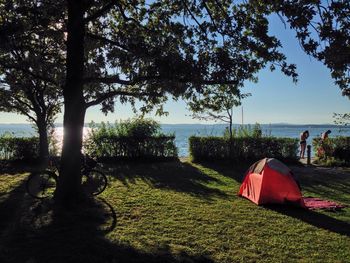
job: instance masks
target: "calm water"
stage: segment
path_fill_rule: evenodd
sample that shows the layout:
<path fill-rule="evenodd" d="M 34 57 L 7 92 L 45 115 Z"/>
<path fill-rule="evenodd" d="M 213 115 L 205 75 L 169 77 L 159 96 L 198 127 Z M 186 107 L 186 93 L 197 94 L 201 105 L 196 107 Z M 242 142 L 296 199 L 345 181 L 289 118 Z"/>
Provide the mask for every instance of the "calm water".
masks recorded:
<path fill-rule="evenodd" d="M 311 144 L 312 138 L 319 137 L 321 133 L 329 129 L 333 132 L 329 135 L 332 137 L 341 135 L 344 136 L 350 136 L 350 127 L 341 127 L 333 125 L 298 125 L 276 124 L 270 125 L 261 125 L 263 133 L 263 135 L 271 135 L 277 137 L 299 138 L 300 133 L 305 130 L 309 130 L 310 134 L 308 141 Z M 163 124 L 162 129 L 164 133 L 170 134 L 174 133 L 176 137 L 175 142 L 179 150 L 179 156 L 188 156 L 188 138 L 193 135 L 202 136 L 221 136 L 225 129 L 226 125 L 218 124 L 212 125 L 190 124 Z M 0 135 L 7 132 L 20 137 L 36 135 L 36 132 L 31 125 L 25 124 L 0 124 Z M 60 141 L 63 135 L 63 128 L 59 125 L 56 129 L 56 135 Z M 86 136 L 89 128 L 85 128 L 84 133 Z"/>

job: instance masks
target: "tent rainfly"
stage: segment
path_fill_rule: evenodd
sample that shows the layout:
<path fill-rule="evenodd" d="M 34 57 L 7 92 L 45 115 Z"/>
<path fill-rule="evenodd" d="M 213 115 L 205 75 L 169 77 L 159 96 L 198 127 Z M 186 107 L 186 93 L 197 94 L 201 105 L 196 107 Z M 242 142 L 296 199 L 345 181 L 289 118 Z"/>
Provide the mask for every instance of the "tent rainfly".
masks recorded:
<path fill-rule="evenodd" d="M 267 204 L 293 204 L 298 206 L 305 207 L 302 195 L 299 187 L 293 176 L 291 171 L 288 167 L 278 160 L 273 158 L 264 158 L 251 166 L 247 172 L 239 191 L 238 195 L 246 198 L 258 205 Z"/>

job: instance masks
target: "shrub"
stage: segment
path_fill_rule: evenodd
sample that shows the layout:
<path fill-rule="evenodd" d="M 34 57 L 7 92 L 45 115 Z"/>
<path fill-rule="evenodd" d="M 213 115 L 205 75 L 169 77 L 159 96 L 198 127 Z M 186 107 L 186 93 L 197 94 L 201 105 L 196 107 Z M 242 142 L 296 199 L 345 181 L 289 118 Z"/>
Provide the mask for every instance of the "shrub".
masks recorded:
<path fill-rule="evenodd" d="M 87 153 L 97 156 L 100 160 L 127 159 L 170 159 L 177 158 L 177 149 L 174 142 L 176 136 L 172 135 L 165 135 L 161 133 L 159 124 L 153 120 L 147 119 L 132 119 L 122 122 L 116 123 L 112 125 L 108 123 L 101 123 L 101 125 L 92 124 L 88 139 L 84 142 L 84 148 Z"/>
<path fill-rule="evenodd" d="M 140 137 L 140 138 L 156 136 L 161 134 L 160 130 L 161 130 L 160 124 L 153 120 L 151 119 L 135 118 L 133 119 L 129 119 L 120 123 L 116 125 L 116 135 L 130 137 Z"/>
<path fill-rule="evenodd" d="M 334 138 L 328 138 L 322 141 L 321 138 L 314 138 L 312 143 L 315 153 L 317 163 L 328 166 L 350 165 L 350 137 L 339 136 Z"/>
<path fill-rule="evenodd" d="M 232 137 L 235 138 L 248 138 L 246 137 L 258 138 L 262 137 L 262 131 L 261 126 L 259 123 L 255 123 L 253 126 L 249 124 L 247 125 L 242 125 L 237 128 L 232 128 Z M 229 128 L 226 128 L 223 134 L 223 137 L 228 138 L 230 138 Z"/>
<path fill-rule="evenodd" d="M 39 155 L 39 139 L 36 137 L 15 137 L 7 135 L 0 136 L 0 159 L 5 160 L 30 160 L 37 159 Z"/>
<path fill-rule="evenodd" d="M 243 160 L 257 160 L 265 157 L 276 158 L 287 161 L 293 161 L 297 160 L 298 140 L 289 138 L 259 137 L 247 137 L 233 138 L 232 142 L 228 138 L 218 137 L 197 137 L 193 136 L 189 138 L 190 155 L 194 161 L 211 160 L 234 160 L 238 161 Z"/>
<path fill-rule="evenodd" d="M 0 136 L 0 160 L 35 160 L 39 158 L 39 137 L 16 137 L 10 133 L 6 133 Z M 49 151 L 50 155 L 57 156 L 59 153 L 58 142 L 55 134 L 50 132 L 49 137 Z"/>

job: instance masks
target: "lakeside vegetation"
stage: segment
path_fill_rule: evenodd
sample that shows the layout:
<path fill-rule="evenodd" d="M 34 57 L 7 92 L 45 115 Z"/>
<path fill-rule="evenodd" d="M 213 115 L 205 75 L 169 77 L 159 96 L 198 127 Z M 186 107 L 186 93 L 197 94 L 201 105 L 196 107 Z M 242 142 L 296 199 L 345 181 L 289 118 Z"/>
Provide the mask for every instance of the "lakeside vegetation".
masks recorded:
<path fill-rule="evenodd" d="M 260 207 L 245 199 L 236 196 L 245 171 L 249 164 L 234 165 L 222 162 L 196 164 L 184 159 L 180 162 L 144 163 L 125 162 L 118 165 L 105 165 L 101 168 L 108 175 L 109 185 L 105 192 L 91 204 L 87 205 L 74 206 L 67 210 L 58 210 L 50 201 L 39 202 L 30 198 L 24 191 L 23 183 L 32 167 L 2 167 L 0 174 L 0 212 L 2 216 L 0 220 L 0 261 L 5 263 L 22 262 L 194 262 L 254 262 L 258 261 L 275 262 L 348 262 L 350 258 L 350 207 L 350 169 L 330 169 L 292 167 L 302 186 L 304 196 L 313 196 L 336 201 L 349 206 L 340 211 L 311 211 L 285 206 L 272 206 Z"/>
<path fill-rule="evenodd" d="M 339 136 L 334 138 L 327 138 L 327 140 L 322 140 L 319 138 L 314 138 L 312 142 L 313 147 L 316 157 L 315 163 L 320 165 L 329 166 L 350 166 L 350 137 Z"/>
<path fill-rule="evenodd" d="M 84 141 L 84 152 L 98 158 L 101 162 L 109 162 L 121 159 L 138 160 L 152 159 L 157 160 L 176 159 L 178 155 L 178 150 L 175 144 L 175 134 L 166 134 L 162 132 L 161 125 L 152 119 L 137 118 L 113 123 L 90 124 L 90 129 Z M 261 124 L 256 123 L 255 125 L 245 125 L 223 130 L 223 136 L 190 136 L 188 144 L 188 152 L 192 159 L 197 161 L 208 160 L 231 160 L 235 162 L 246 161 L 254 161 L 267 157 L 289 162 L 298 162 L 299 139 L 275 137 L 263 132 Z M 312 141 L 313 145 L 312 149 L 316 155 L 315 164 L 327 166 L 348 166 L 350 158 L 350 137 L 338 136 L 329 139 L 321 144 L 320 139 L 315 137 Z M 9 133 L 0 136 L 0 160 L 36 160 L 39 156 L 39 139 L 35 137 L 25 137 L 17 138 Z M 49 138 L 49 152 L 56 157 L 59 152 L 57 139 L 52 134 Z"/>
<path fill-rule="evenodd" d="M 193 136 L 189 138 L 189 148 L 190 154 L 193 160 L 200 161 L 206 160 L 206 161 L 229 160 L 234 162 L 249 161 L 255 161 L 266 157 L 279 159 L 284 161 L 295 162 L 297 161 L 298 139 L 286 138 L 262 137 L 240 137 L 231 139 L 223 137 L 197 137 Z"/>
<path fill-rule="evenodd" d="M 88 154 L 95 156 L 101 161 L 114 161 L 120 159 L 128 159 L 132 160 L 143 159 L 152 159 L 157 160 L 176 159 L 178 156 L 178 150 L 174 143 L 175 138 L 175 134 L 164 134 L 161 130 L 160 124 L 151 119 L 139 118 L 133 118 L 125 121 L 115 122 L 114 125 L 109 123 L 101 123 L 99 126 L 91 122 L 89 134 L 84 142 L 84 151 Z"/>

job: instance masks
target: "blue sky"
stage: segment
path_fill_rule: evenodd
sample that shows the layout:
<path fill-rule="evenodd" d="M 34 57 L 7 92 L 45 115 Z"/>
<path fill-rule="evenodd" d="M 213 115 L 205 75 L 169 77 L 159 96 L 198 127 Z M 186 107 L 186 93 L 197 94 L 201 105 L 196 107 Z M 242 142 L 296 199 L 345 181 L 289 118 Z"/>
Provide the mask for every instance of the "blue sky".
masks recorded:
<path fill-rule="evenodd" d="M 244 123 L 280 123 L 303 124 L 318 124 L 333 123 L 333 112 L 341 113 L 350 112 L 350 100 L 342 96 L 339 88 L 334 84 L 329 71 L 323 64 L 304 54 L 296 39 L 293 31 L 284 28 L 283 24 L 277 16 L 271 17 L 271 26 L 270 30 L 272 34 L 276 34 L 282 42 L 283 50 L 287 57 L 289 62 L 296 64 L 299 76 L 299 80 L 297 84 L 293 83 L 291 78 L 285 76 L 277 70 L 272 72 L 266 69 L 259 73 L 259 83 L 245 83 L 244 92 L 248 92 L 253 95 L 245 99 L 242 103 L 244 115 Z M 186 108 L 186 104 L 182 101 L 173 102 L 169 101 L 165 106 L 165 110 L 169 112 L 168 116 L 154 118 L 162 123 L 206 123 L 203 121 L 193 120 Z M 99 107 L 89 109 L 86 116 L 86 122 L 114 121 L 129 118 L 134 116 L 129 105 L 117 105 L 114 113 L 105 116 L 99 111 Z M 27 118 L 16 114 L 0 113 L 0 123 L 25 123 Z M 241 123 L 241 106 L 235 109 L 234 123 Z M 58 117 L 57 122 L 62 123 L 62 114 Z M 151 113 L 148 117 L 155 117 Z"/>

